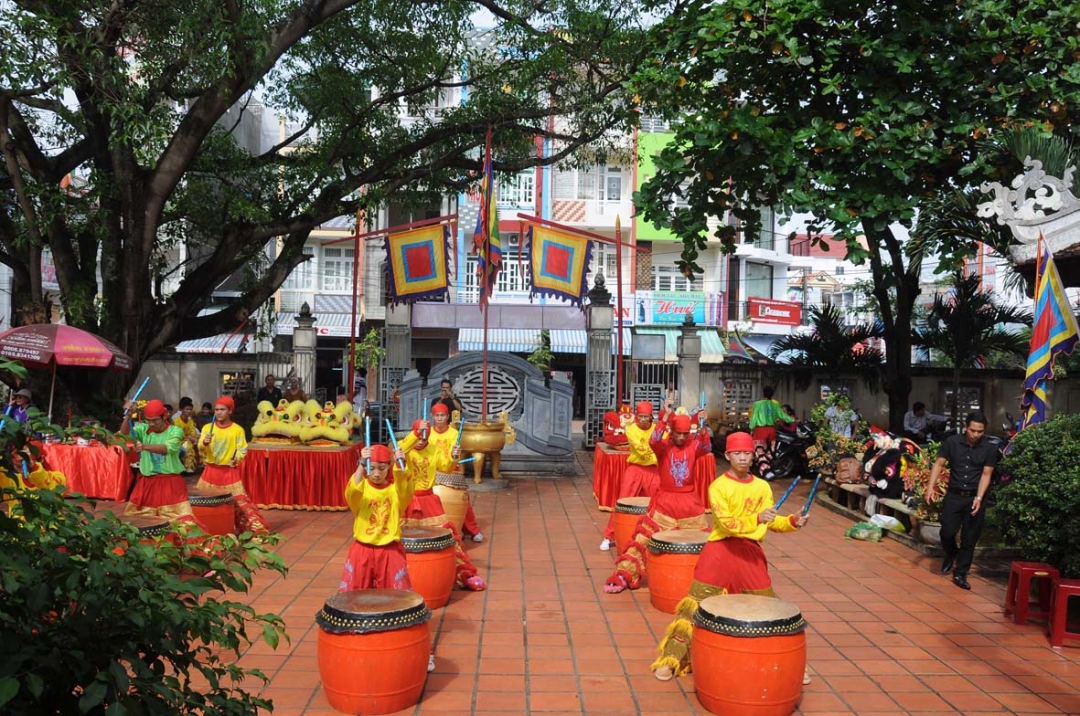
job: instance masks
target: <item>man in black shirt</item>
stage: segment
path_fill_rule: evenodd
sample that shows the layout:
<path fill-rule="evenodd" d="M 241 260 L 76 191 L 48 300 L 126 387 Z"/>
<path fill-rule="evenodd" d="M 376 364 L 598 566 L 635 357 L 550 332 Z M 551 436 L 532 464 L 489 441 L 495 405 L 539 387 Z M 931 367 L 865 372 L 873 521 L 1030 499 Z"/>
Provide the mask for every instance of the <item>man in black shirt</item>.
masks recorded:
<path fill-rule="evenodd" d="M 275 376 L 271 375 L 266 375 L 264 387 L 259 390 L 256 398 L 256 402 L 266 401 L 270 402 L 275 408 L 282 399 L 282 392 L 280 388 L 276 387 L 276 381 Z"/>
<path fill-rule="evenodd" d="M 460 401 L 453 393 L 452 381 L 443 378 L 440 385 L 440 395 L 436 398 L 432 400 L 432 407 L 439 402 L 447 406 L 448 411 L 452 414 L 454 410 L 464 413 L 464 410 Z"/>
<path fill-rule="evenodd" d="M 982 413 L 976 412 L 966 416 L 964 433 L 950 436 L 940 446 L 937 458 L 931 470 L 926 492 L 928 502 L 932 499 L 938 478 L 947 461 L 949 465 L 949 479 L 947 492 L 942 502 L 940 520 L 941 525 L 940 534 L 945 555 L 941 569 L 942 575 L 953 571 L 953 583 L 963 589 L 971 589 L 967 577 L 985 518 L 983 504 L 998 458 L 998 446 L 985 437 L 986 419 Z M 959 548 L 956 539 L 959 531 L 960 535 Z"/>

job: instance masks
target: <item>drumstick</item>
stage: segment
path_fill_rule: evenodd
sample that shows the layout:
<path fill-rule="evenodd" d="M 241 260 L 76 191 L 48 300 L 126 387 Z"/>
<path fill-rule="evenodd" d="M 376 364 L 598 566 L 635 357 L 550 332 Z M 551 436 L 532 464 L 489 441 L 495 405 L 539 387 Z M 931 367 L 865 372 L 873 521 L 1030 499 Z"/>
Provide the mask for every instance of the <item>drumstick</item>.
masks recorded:
<path fill-rule="evenodd" d="M 420 436 L 422 440 L 427 440 L 428 436 L 428 432 L 427 428 L 426 428 L 421 431 L 421 436 Z M 424 420 L 430 423 L 430 421 L 428 421 L 428 417 L 429 416 L 425 415 Z"/>
<path fill-rule="evenodd" d="M 146 376 L 141 384 L 134 394 L 131 400 L 133 407 L 139 397 L 150 381 L 150 376 Z M 122 419 L 127 419 L 129 423 L 129 430 L 133 430 L 133 422 L 130 417 L 131 409 L 126 409 Z"/>
<path fill-rule="evenodd" d="M 395 452 L 399 449 L 395 434 L 394 435 L 393 427 L 389 419 L 385 419 L 385 421 L 388 431 L 391 443 Z M 405 470 L 405 465 L 404 460 L 399 458 L 397 461 L 398 466 L 400 470 Z"/>
<path fill-rule="evenodd" d="M 2 431 L 4 426 L 6 422 L 7 417 L 10 416 L 13 406 L 9 403 L 4 413 L 4 418 L 0 420 L 0 431 Z"/>
<path fill-rule="evenodd" d="M 365 416 L 365 446 L 370 449 L 371 445 L 370 444 L 371 440 L 370 435 L 370 416 Z M 371 462 L 369 456 L 366 461 L 366 473 L 370 475 L 371 469 Z"/>
<path fill-rule="evenodd" d="M 781 496 L 774 506 L 774 508 L 777 512 L 801 479 L 801 475 L 797 475 L 785 492 Z"/>
<path fill-rule="evenodd" d="M 802 512 L 803 517 L 807 515 L 811 507 L 817 490 L 821 479 L 821 474 L 819 473 L 815 479 L 808 498 Z"/>
<path fill-rule="evenodd" d="M 470 456 L 470 457 L 463 459 L 459 459 L 456 464 L 458 464 L 458 465 L 474 461 L 474 457 Z"/>

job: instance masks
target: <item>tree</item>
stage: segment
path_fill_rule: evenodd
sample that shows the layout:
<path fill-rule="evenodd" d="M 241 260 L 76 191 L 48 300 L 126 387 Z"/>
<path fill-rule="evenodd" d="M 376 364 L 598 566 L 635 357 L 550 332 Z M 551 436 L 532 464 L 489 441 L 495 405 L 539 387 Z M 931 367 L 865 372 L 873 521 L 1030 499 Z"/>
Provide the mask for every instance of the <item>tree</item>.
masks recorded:
<path fill-rule="evenodd" d="M 814 329 L 810 334 L 795 333 L 782 338 L 771 346 L 770 355 L 774 360 L 783 353 L 794 353 L 788 364 L 795 372 L 797 381 L 802 385 L 809 385 L 812 371 L 823 371 L 832 379 L 844 374 L 853 373 L 861 377 L 868 388 L 875 390 L 879 384 L 883 358 L 881 351 L 868 345 L 869 340 L 882 337 L 879 328 L 868 325 L 846 325 L 843 316 L 838 308 L 832 305 L 810 307 L 809 316 Z"/>
<path fill-rule="evenodd" d="M 1080 60 L 1074 49 L 1076 3 L 976 0 L 946 7 L 916 2 L 796 0 L 779 4 L 765 0 L 688 0 L 652 29 L 659 54 L 633 81 L 646 111 L 660 112 L 675 120 L 674 139 L 655 161 L 657 172 L 637 197 L 647 219 L 672 228 L 684 241 L 683 270 L 699 270 L 694 261 L 704 245 L 708 219 L 721 219 L 718 234 L 730 251 L 739 236 L 752 241 L 761 230 L 760 206 L 773 206 L 783 217 L 799 211 L 811 214 L 810 233 L 819 235 L 825 228 L 847 244 L 847 259 L 870 264 L 887 342 L 883 387 L 888 395 L 891 428 L 899 431 L 911 388 L 910 368 L 912 308 L 919 291 L 919 259 L 905 260 L 901 227 L 911 227 L 920 203 L 949 189 L 975 186 L 994 173 L 989 158 L 978 152 L 978 141 L 1002 127 L 1036 122 L 1072 133 L 1080 94 L 1077 78 Z M 868 251 L 856 243 L 864 234 Z"/>
<path fill-rule="evenodd" d="M 1032 320 L 1030 311 L 998 304 L 990 293 L 981 290 L 979 277 L 975 275 L 964 276 L 958 273 L 953 276 L 953 292 L 936 295 L 923 325 L 916 327 L 914 344 L 924 350 L 933 350 L 946 359 L 953 369 L 953 400 L 952 423 L 959 426 L 959 403 L 954 397 L 959 395 L 960 376 L 962 369 L 984 367 L 989 356 L 994 352 L 1007 353 L 1018 357 L 1026 355 L 1029 346 L 1021 331 L 1014 329 L 1020 325 L 1030 325 Z"/>
<path fill-rule="evenodd" d="M 0 260 L 12 268 L 20 318 L 42 320 L 41 250 L 49 248 L 67 322 L 110 338 L 139 363 L 176 341 L 234 330 L 267 301 L 304 257 L 302 248 L 311 230 L 327 220 L 416 195 L 441 195 L 474 184 L 487 127 L 494 128 L 497 172 L 565 160 L 586 143 L 602 159 L 610 129 L 630 126 L 633 104 L 622 100 L 624 81 L 645 49 L 634 4 L 566 1 L 547 4 L 453 0 L 427 4 L 381 0 L 307 0 L 162 3 L 81 0 L 59 3 L 11 2 L 0 17 L 0 29 L 9 40 L 0 58 L 0 203 Z M 269 150 L 254 155 L 241 146 L 229 123 L 254 99 L 288 119 L 286 134 Z M 214 288 L 239 270 L 247 273 L 241 294 L 224 310 L 203 311 Z M 192 256 L 173 292 L 163 295 L 163 279 L 177 268 L 168 257 L 178 244 L 187 244 Z M 473 30 L 471 17 L 479 5 L 492 13 L 498 26 L 488 33 Z M 468 92 L 464 106 L 441 106 L 441 92 Z M 73 387 L 89 394 L 102 389 L 89 374 Z M 536 156 L 541 138 L 556 146 L 547 158 Z M 270 240 L 280 241 L 278 255 L 266 256 Z M 127 388 L 129 375 L 122 385 L 105 386 L 113 395 Z"/>

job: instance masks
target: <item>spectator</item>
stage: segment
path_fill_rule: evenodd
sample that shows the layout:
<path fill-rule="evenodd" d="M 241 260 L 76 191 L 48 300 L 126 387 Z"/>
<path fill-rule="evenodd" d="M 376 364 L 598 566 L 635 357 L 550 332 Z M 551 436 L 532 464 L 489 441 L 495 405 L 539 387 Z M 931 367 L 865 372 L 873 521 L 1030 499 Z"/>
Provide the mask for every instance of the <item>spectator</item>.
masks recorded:
<path fill-rule="evenodd" d="M 15 393 L 9 406 L 9 414 L 11 418 L 20 423 L 27 423 L 29 418 L 27 411 L 31 404 L 32 394 L 29 389 L 23 388 Z"/>
<path fill-rule="evenodd" d="M 282 397 L 290 403 L 297 401 L 306 401 L 307 397 L 300 385 L 299 379 L 295 377 L 291 377 L 288 382 L 288 386 Z"/>
<path fill-rule="evenodd" d="M 274 375 L 268 374 L 265 379 L 265 384 L 258 392 L 256 398 L 256 403 L 263 401 L 269 401 L 272 406 L 276 407 L 282 399 L 283 396 L 280 388 L 276 387 L 276 379 Z"/>
<path fill-rule="evenodd" d="M 204 402 L 199 413 L 194 416 L 195 424 L 200 432 L 204 426 L 210 423 L 214 420 L 213 405 L 209 402 Z"/>
<path fill-rule="evenodd" d="M 361 416 L 366 414 L 368 402 L 368 388 L 366 380 L 367 374 L 367 369 L 362 367 L 357 369 L 354 379 L 352 401 L 354 414 Z"/>
<path fill-rule="evenodd" d="M 933 437 L 940 429 L 947 420 L 947 416 L 927 413 L 923 402 L 915 402 L 910 410 L 905 414 L 903 427 L 905 436 L 921 443 Z"/>
<path fill-rule="evenodd" d="M 841 437 L 848 438 L 853 437 L 858 418 L 856 412 L 850 408 L 850 398 L 844 393 L 834 393 L 830 399 L 831 404 L 825 413 L 825 417 L 829 422 L 829 426 L 832 432 Z"/>
<path fill-rule="evenodd" d="M 441 403 L 445 405 L 450 413 L 452 414 L 454 410 L 464 413 L 461 401 L 453 394 L 453 385 L 450 380 L 444 378 L 440 384 L 440 395 L 436 398 L 432 400 L 432 408 L 436 403 Z"/>

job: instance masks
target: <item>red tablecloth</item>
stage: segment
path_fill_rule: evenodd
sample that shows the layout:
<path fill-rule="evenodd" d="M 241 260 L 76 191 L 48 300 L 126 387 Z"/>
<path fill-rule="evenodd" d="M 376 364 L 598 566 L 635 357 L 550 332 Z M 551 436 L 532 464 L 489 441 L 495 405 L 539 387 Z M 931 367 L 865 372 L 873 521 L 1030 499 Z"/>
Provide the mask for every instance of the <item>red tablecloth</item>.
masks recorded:
<path fill-rule="evenodd" d="M 126 501 L 133 478 L 130 463 L 134 461 L 121 447 L 114 445 L 89 445 L 54 444 L 39 444 L 41 458 L 47 469 L 62 472 L 65 476 L 68 489 L 98 499 Z"/>
<path fill-rule="evenodd" d="M 260 508 L 320 510 L 346 510 L 344 492 L 347 481 L 355 470 L 363 444 L 359 443 L 338 447 L 272 446 L 249 445 L 247 456 L 240 465 L 242 478 L 248 495 Z"/>
<path fill-rule="evenodd" d="M 594 454 L 593 479 L 593 491 L 601 511 L 612 511 L 618 496 L 618 487 L 629 456 L 629 452 L 617 450 L 604 443 L 597 443 Z M 704 505 L 708 506 L 708 487 L 716 476 L 716 467 L 715 456 L 710 453 L 697 459 L 694 466 L 693 478 Z"/>

